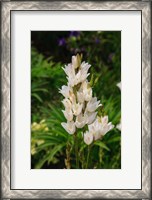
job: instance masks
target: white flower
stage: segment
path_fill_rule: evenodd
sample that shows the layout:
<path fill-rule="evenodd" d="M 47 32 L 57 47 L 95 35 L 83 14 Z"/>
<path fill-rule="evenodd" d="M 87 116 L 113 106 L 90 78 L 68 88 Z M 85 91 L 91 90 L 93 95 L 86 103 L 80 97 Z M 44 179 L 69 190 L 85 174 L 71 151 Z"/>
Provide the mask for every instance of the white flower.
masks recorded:
<path fill-rule="evenodd" d="M 60 90 L 59 88 L 59 92 L 66 98 L 69 98 L 70 94 L 70 92 L 73 92 L 71 87 L 69 86 L 65 86 L 64 84 Z"/>
<path fill-rule="evenodd" d="M 74 65 L 69 64 L 65 66 L 65 68 L 62 67 L 62 68 L 68 77 L 75 77 L 75 70 L 73 66 Z"/>
<path fill-rule="evenodd" d="M 72 66 L 76 69 L 79 67 L 80 63 L 80 59 L 78 55 L 76 56 L 72 56 Z"/>
<path fill-rule="evenodd" d="M 83 73 L 87 74 L 89 69 L 91 66 L 90 64 L 83 62 L 82 61 L 80 69 Z"/>
<path fill-rule="evenodd" d="M 92 124 L 88 125 L 88 130 L 87 135 L 88 133 L 91 138 L 90 134 L 91 136 L 92 134 L 93 140 L 97 140 L 101 138 L 109 131 L 113 128 L 114 128 L 114 126 L 110 121 L 108 124 L 108 116 L 103 116 L 105 117 L 97 117 L 95 121 Z M 87 144 L 85 141 L 85 140 L 83 141 Z"/>
<path fill-rule="evenodd" d="M 85 101 L 90 101 L 92 97 L 92 89 L 89 84 L 87 80 L 83 81 L 85 82 L 82 82 L 82 84 L 80 88 L 81 89 L 79 90 L 83 92 Z"/>
<path fill-rule="evenodd" d="M 67 76 L 68 81 L 68 85 L 72 87 L 75 87 L 73 86 L 77 85 L 76 79 L 74 75 L 74 77 L 72 76 L 68 77 Z"/>
<path fill-rule="evenodd" d="M 64 98 L 62 102 L 66 110 L 68 110 L 72 108 L 72 105 L 70 100 L 66 98 L 65 99 Z"/>
<path fill-rule="evenodd" d="M 87 63 L 83 62 L 80 67 L 80 68 L 76 74 L 72 72 L 71 73 L 67 73 L 68 75 L 68 77 L 67 77 L 69 85 L 71 85 L 73 88 L 73 86 L 78 84 L 86 80 L 86 79 L 89 75 L 89 73 L 87 73 L 89 68 L 91 67 L 89 66 L 92 66 Z"/>
<path fill-rule="evenodd" d="M 90 101 L 92 97 L 92 89 L 89 85 L 88 81 L 83 81 L 85 82 L 82 82 L 81 86 L 78 92 L 77 91 L 77 96 L 78 102 L 83 103 L 85 101 Z"/>
<path fill-rule="evenodd" d="M 98 99 L 95 97 L 93 97 L 87 104 L 87 111 L 92 112 L 94 112 L 98 107 L 102 105 L 103 104 L 98 104 L 101 102 L 96 100 Z"/>
<path fill-rule="evenodd" d="M 77 103 L 73 103 L 72 105 L 72 109 L 75 116 L 77 116 L 81 113 L 83 105 L 84 104 Z"/>
<path fill-rule="evenodd" d="M 86 119 L 85 116 L 81 115 L 83 114 L 81 113 L 76 117 L 76 121 L 75 124 L 77 128 L 83 128 L 84 127 L 86 123 Z"/>
<path fill-rule="evenodd" d="M 74 84 L 76 85 L 81 82 L 82 82 L 81 79 L 82 74 L 80 70 L 79 70 L 74 79 Z"/>
<path fill-rule="evenodd" d="M 86 88 L 83 90 L 84 96 L 85 101 L 90 101 L 92 97 L 92 88 L 90 87 L 91 88 Z"/>
<path fill-rule="evenodd" d="M 95 122 L 89 125 L 88 124 L 88 128 L 91 135 L 92 133 L 94 140 L 96 140 L 100 139 L 101 135 L 100 137 L 100 131 L 101 127 L 100 124 L 99 124 L 97 119 L 94 121 Z"/>
<path fill-rule="evenodd" d="M 95 120 L 97 113 L 98 112 L 85 112 L 84 117 L 85 115 L 86 121 L 86 123 L 89 124 L 93 123 L 94 119 Z"/>
<path fill-rule="evenodd" d="M 120 118 L 120 123 L 118 124 L 117 124 L 116 128 L 121 131 L 121 119 Z M 120 81 L 117 85 L 121 91 L 121 83 Z"/>
<path fill-rule="evenodd" d="M 93 137 L 92 133 L 91 133 L 87 131 L 84 133 L 84 142 L 88 145 L 90 145 L 93 141 Z"/>
<path fill-rule="evenodd" d="M 62 68 L 66 74 L 67 76 L 68 81 L 68 85 L 73 87 L 74 86 L 86 80 L 86 79 L 89 75 L 88 70 L 89 69 L 91 65 L 87 64 L 89 63 L 82 62 L 81 64 L 81 60 L 79 55 L 75 56 L 72 56 L 72 63 L 67 65 L 67 66 L 64 67 L 66 68 Z M 77 74 L 75 70 L 76 69 L 79 68 Z"/>
<path fill-rule="evenodd" d="M 65 117 L 68 121 L 72 121 L 73 119 L 73 114 L 71 110 L 72 109 L 65 109 L 67 110 L 62 110 L 63 113 Z"/>
<path fill-rule="evenodd" d="M 121 91 L 121 83 L 120 81 L 117 85 L 117 88 L 118 86 Z"/>
<path fill-rule="evenodd" d="M 102 122 L 103 125 L 106 125 L 108 122 L 108 116 L 103 116 L 105 117 L 98 117 L 98 121 L 101 122 Z"/>
<path fill-rule="evenodd" d="M 76 75 L 75 74 L 75 67 L 71 64 L 69 64 L 65 66 L 65 68 L 62 67 L 62 69 L 63 69 L 67 76 L 68 81 L 68 85 L 72 87 L 75 85 L 76 85 L 75 80 Z"/>
<path fill-rule="evenodd" d="M 70 92 L 70 94 L 69 98 L 72 104 L 75 103 L 76 103 L 76 98 L 73 92 Z"/>
<path fill-rule="evenodd" d="M 83 92 L 79 92 L 78 90 L 77 95 L 77 99 L 79 103 L 83 103 L 85 98 L 84 99 L 84 95 Z"/>
<path fill-rule="evenodd" d="M 77 80 L 79 77 L 79 79 L 78 83 L 85 81 L 86 79 L 89 75 L 88 71 L 91 66 L 92 65 L 87 64 L 89 63 L 82 62 L 80 68 L 80 69 L 76 76 Z"/>
<path fill-rule="evenodd" d="M 74 121 L 69 122 L 65 123 L 66 122 L 61 123 L 61 124 L 66 131 L 70 134 L 74 134 L 76 130 L 76 129 Z"/>
<path fill-rule="evenodd" d="M 121 131 L 121 119 L 119 124 L 117 124 L 116 128 Z"/>

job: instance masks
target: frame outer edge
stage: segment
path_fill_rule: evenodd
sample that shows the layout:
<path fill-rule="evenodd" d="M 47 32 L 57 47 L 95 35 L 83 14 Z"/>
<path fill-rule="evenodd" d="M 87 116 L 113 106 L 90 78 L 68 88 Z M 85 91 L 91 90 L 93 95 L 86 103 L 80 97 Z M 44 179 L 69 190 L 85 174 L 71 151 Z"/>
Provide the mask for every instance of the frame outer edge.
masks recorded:
<path fill-rule="evenodd" d="M 2 169 L 1 173 L 2 181 L 2 198 L 7 198 L 50 198 L 91 198 L 144 198 L 142 199 L 150 198 L 150 177 L 151 171 L 150 156 L 150 122 L 150 64 L 150 44 L 151 40 L 150 31 L 150 2 L 95 2 L 91 1 L 87 2 L 72 2 L 64 1 L 60 2 L 55 1 L 51 2 L 2 2 L 2 35 L 1 33 L 2 41 L 2 108 L 2 153 L 1 151 L 2 159 Z M 142 117 L 143 121 L 142 132 L 143 130 L 142 139 L 143 137 L 142 146 L 142 159 L 143 163 L 142 168 L 143 175 L 142 184 L 142 190 L 25 190 L 10 190 L 10 10 L 49 10 L 90 10 L 88 9 L 96 10 L 142 10 L 143 14 L 142 15 L 143 24 L 142 35 L 142 71 L 143 75 L 142 86 L 143 90 L 142 97 L 142 111 L 143 115 Z"/>
<path fill-rule="evenodd" d="M 2 83 L 2 130 L 1 134 L 2 146 L 1 158 L 2 156 L 1 164 L 2 168 L 1 171 L 2 191 L 2 198 L 4 195 L 9 195 L 10 177 L 10 128 L 10 26 L 9 9 L 6 9 L 3 3 L 2 4 L 2 14 L 1 25 L 2 29 L 1 34 L 1 38 L 2 44 L 1 42 L 2 50 L 2 54 L 1 52 L 2 57 L 1 61 L 2 71 L 1 77 Z"/>
<path fill-rule="evenodd" d="M 142 77 L 143 75 L 142 82 L 142 172 L 143 176 L 142 180 L 143 192 L 148 195 L 149 199 L 150 198 L 151 186 L 151 139 L 151 112 L 150 108 L 151 100 L 151 10 L 150 3 L 142 10 L 143 14 L 142 21 L 142 25 L 144 25 L 142 28 Z"/>

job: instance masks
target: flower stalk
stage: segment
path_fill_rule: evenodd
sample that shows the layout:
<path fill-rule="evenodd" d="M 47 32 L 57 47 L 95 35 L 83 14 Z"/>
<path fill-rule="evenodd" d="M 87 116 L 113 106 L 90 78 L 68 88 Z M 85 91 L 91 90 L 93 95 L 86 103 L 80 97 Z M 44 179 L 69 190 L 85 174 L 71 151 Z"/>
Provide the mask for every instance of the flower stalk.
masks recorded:
<path fill-rule="evenodd" d="M 89 165 L 88 167 L 89 163 L 90 153 L 91 149 L 91 145 L 88 145 L 87 160 L 86 165 L 86 169 L 89 169 Z"/>
<path fill-rule="evenodd" d="M 75 143 L 74 141 L 75 150 L 76 162 L 76 168 L 79 169 L 79 159 L 78 155 L 79 157 L 78 152 L 78 140 L 77 133 L 74 134 L 74 139 Z"/>
<path fill-rule="evenodd" d="M 65 163 L 66 169 L 70 169 L 71 167 L 71 163 L 70 162 L 71 158 L 70 157 L 71 150 L 71 146 L 68 142 L 67 144 L 66 149 L 66 156 Z"/>

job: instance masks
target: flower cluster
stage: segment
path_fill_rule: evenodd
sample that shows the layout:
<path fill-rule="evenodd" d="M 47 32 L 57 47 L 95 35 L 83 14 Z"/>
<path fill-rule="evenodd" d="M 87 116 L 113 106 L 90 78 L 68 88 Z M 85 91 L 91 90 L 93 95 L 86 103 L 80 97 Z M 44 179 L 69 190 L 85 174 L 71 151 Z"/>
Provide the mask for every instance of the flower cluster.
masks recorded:
<path fill-rule="evenodd" d="M 72 134 L 76 133 L 76 128 L 81 129 L 85 126 L 89 127 L 88 128 L 88 131 L 83 134 L 84 136 L 84 142 L 89 145 L 94 140 L 100 139 L 104 134 L 113 128 L 113 125 L 110 123 L 108 123 L 108 118 L 107 116 L 103 117 L 98 117 L 97 115 L 97 111 L 96 111 L 101 105 L 99 100 L 97 100 L 97 97 L 93 97 L 93 94 L 92 89 L 89 82 L 87 78 L 89 75 L 88 70 L 92 66 L 85 62 L 81 62 L 81 57 L 78 53 L 76 56 L 72 56 L 72 63 L 69 64 L 63 68 L 64 72 L 66 73 L 68 82 L 67 85 L 63 85 L 59 92 L 64 96 L 64 98 L 62 102 L 65 108 L 66 109 L 62 111 L 67 121 L 65 124 L 65 122 L 61 123 L 61 124 L 66 131 L 70 134 Z"/>
<path fill-rule="evenodd" d="M 101 138 L 109 131 L 113 128 L 114 128 L 114 126 L 110 121 L 108 124 L 108 116 L 100 117 L 98 116 L 94 122 L 92 124 L 88 125 L 88 132 L 87 130 L 84 134 L 84 142 L 89 145 L 90 144 L 91 144 L 93 140 L 97 140 Z"/>

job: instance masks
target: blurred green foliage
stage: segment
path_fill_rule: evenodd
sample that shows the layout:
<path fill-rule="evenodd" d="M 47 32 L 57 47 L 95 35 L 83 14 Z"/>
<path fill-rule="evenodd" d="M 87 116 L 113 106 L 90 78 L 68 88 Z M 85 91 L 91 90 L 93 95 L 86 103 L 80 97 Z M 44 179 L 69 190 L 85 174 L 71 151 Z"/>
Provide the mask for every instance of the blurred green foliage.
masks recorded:
<path fill-rule="evenodd" d="M 110 120 L 115 126 L 120 122 L 121 114 L 121 93 L 116 84 L 121 81 L 121 32 L 117 31 L 62 31 L 58 32 L 54 31 L 32 31 L 31 38 L 32 43 L 31 56 L 31 139 L 31 168 L 66 168 L 65 164 L 69 156 L 71 168 L 76 168 L 75 163 L 73 137 L 67 133 L 61 126 L 61 122 L 66 121 L 61 110 L 62 110 L 63 106 L 61 102 L 63 98 L 58 89 L 67 82 L 65 74 L 62 69 L 64 65 L 71 62 L 71 56 L 79 52 L 83 53 L 83 60 L 91 64 L 90 73 L 93 75 L 88 77 L 92 81 L 94 95 L 99 99 L 100 99 L 103 106 L 99 109 L 99 113 L 108 114 Z M 102 140 L 96 141 L 94 146 L 92 147 L 90 156 L 91 158 L 90 168 L 95 168 L 112 169 L 121 168 L 121 132 L 115 128 L 104 136 Z M 84 155 L 87 150 L 88 146 L 83 143 L 81 132 L 78 132 L 78 139 L 81 147 L 79 150 L 80 163 L 83 164 Z"/>

